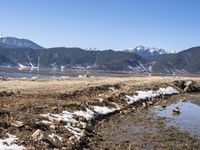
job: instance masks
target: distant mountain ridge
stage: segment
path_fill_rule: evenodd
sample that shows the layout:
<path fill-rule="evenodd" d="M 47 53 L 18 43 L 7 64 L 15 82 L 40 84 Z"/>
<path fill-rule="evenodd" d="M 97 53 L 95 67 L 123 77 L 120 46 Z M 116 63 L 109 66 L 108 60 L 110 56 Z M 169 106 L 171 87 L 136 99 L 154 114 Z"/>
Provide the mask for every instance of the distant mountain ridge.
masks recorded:
<path fill-rule="evenodd" d="M 75 48 L 69 48 L 61 47 L 45 49 L 33 42 L 29 40 L 19 39 L 18 38 L 6 38 L 0 38 L 0 66 L 15 66 L 21 68 L 33 68 L 46 67 L 50 68 L 55 67 L 60 68 L 75 69 L 79 68 L 87 70 L 98 70 L 121 71 L 131 71 L 132 73 L 159 74 L 196 74 L 200 74 L 200 47 L 195 47 L 176 53 L 169 53 L 163 49 L 153 48 L 146 48 L 143 46 L 136 47 L 136 48 L 123 51 L 105 50 L 100 50 L 91 48 L 87 49 Z"/>
<path fill-rule="evenodd" d="M 25 48 L 40 49 L 44 49 L 44 48 L 37 44 L 27 39 L 21 39 L 13 37 L 1 37 L 0 40 L 0 47 L 9 48 Z"/>
<path fill-rule="evenodd" d="M 150 61 L 154 62 L 152 69 L 153 72 L 171 74 L 175 74 L 196 73 L 200 73 L 200 46 L 198 47 L 194 47 L 180 52 L 175 54 L 162 55 L 155 57 L 157 56 L 150 58 L 149 62 Z"/>
<path fill-rule="evenodd" d="M 175 53 L 175 52 L 166 51 L 166 50 L 159 48 L 154 48 L 153 46 L 153 48 L 141 46 L 138 46 L 134 48 L 130 48 L 126 50 L 123 51 L 127 52 L 134 53 L 146 58 L 148 57 L 160 55 L 166 54 Z"/>
<path fill-rule="evenodd" d="M 79 68 L 96 70 L 100 70 L 123 71 L 128 71 L 135 69 L 142 72 L 144 70 L 143 67 L 146 63 L 145 59 L 135 54 L 125 53 L 125 52 L 109 50 L 99 51 L 87 51 L 83 49 L 79 48 L 69 48 L 59 47 L 57 48 L 53 48 L 41 50 L 40 49 L 22 48 L 0 48 L 0 65 L 9 66 L 16 66 L 21 67 L 19 66 L 36 67 L 45 67 L 52 68 L 52 66 L 57 66 L 58 68 L 62 67 L 69 68 Z"/>

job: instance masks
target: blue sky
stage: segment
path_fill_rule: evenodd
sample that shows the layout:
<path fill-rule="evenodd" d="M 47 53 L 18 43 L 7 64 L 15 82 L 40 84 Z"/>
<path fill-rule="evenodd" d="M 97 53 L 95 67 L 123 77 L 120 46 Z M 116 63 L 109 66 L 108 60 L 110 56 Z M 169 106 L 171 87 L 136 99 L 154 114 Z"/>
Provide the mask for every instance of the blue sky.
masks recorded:
<path fill-rule="evenodd" d="M 140 45 L 163 48 L 169 50 L 177 50 L 177 51 L 200 45 L 200 0 L 0 0 L 0 33 L 9 36 L 13 36 L 21 38 L 28 38 L 45 47 L 55 47 L 59 46 L 72 47 L 80 47 L 84 48 L 89 47 L 94 47 L 100 49 L 109 49 L 122 50 Z"/>

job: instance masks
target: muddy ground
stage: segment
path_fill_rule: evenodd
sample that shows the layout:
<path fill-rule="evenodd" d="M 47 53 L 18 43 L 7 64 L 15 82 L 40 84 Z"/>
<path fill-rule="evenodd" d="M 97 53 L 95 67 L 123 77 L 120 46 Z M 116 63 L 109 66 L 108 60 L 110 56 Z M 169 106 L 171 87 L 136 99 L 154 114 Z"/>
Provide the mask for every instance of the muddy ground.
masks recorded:
<path fill-rule="evenodd" d="M 181 99 L 189 97 L 187 94 L 183 94 L 174 96 L 168 99 L 161 99 L 153 105 L 147 107 L 149 108 L 139 107 L 134 109 L 130 108 L 127 111 L 120 114 L 116 114 L 102 121 L 96 129 L 95 132 L 97 136 L 90 138 L 88 146 L 91 149 L 111 149 L 115 150 L 119 149 L 140 150 L 142 149 L 147 150 L 155 149 L 170 150 L 178 149 L 182 150 L 185 149 L 189 149 L 198 150 L 200 147 L 200 135 L 196 135 L 189 133 L 191 132 L 181 130 L 179 126 L 174 126 L 176 125 L 166 127 L 166 125 L 169 120 L 164 117 L 157 116 L 153 110 L 155 106 L 162 106 L 164 107 L 176 102 Z"/>
<path fill-rule="evenodd" d="M 149 109 L 155 105 L 166 105 L 173 102 L 178 98 L 185 96 L 185 94 L 176 95 L 171 97 L 165 97 L 157 99 L 155 103 L 147 107 L 143 108 L 141 104 L 136 105 L 130 107 L 123 99 L 124 95 L 132 95 L 139 90 L 156 90 L 161 87 L 173 86 L 172 81 L 181 79 L 178 77 L 141 77 L 121 78 L 91 77 L 92 78 L 53 80 L 31 79 L 14 79 L 6 81 L 0 81 L 0 128 L 0 139 L 3 139 L 7 137 L 7 133 L 15 135 L 18 137 L 17 144 L 22 145 L 28 149 L 199 149 L 200 145 L 200 140 L 192 135 L 181 131 L 175 127 L 171 128 L 164 128 L 165 119 L 157 117 L 148 111 Z M 125 109 L 106 116 L 97 117 L 94 121 L 93 119 L 91 125 L 86 131 L 86 135 L 78 140 L 74 138 L 72 133 L 64 127 L 65 123 L 63 122 L 53 122 L 55 123 L 50 125 L 42 122 L 45 118 L 40 115 L 49 113 L 58 114 L 66 110 L 70 112 L 80 110 L 84 111 L 86 107 L 90 107 L 91 105 L 113 107 L 113 102 L 121 105 Z M 33 140 L 32 134 L 39 129 L 43 136 L 41 139 Z M 62 138 L 62 141 L 57 139 L 53 140 L 47 136 L 53 133 Z M 180 78 L 183 80 L 194 79 L 199 85 L 200 79 L 198 78 Z M 129 126 L 133 126 L 133 133 L 129 134 Z M 16 121 L 24 123 L 21 125 L 15 125 Z"/>

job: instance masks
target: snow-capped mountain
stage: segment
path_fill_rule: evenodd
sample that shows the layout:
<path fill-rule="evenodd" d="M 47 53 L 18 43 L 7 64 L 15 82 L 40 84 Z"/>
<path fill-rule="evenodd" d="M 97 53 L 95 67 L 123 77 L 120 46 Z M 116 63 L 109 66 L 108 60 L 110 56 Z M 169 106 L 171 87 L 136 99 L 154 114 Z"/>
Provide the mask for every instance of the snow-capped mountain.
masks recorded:
<path fill-rule="evenodd" d="M 97 48 L 86 48 L 83 50 L 90 51 L 97 51 Z"/>
<path fill-rule="evenodd" d="M 175 52 L 166 51 L 166 50 L 159 48 L 154 48 L 153 46 L 153 48 L 141 46 L 138 46 L 134 48 L 130 48 L 124 51 L 127 52 L 135 53 L 141 56 L 146 58 L 147 57 L 153 56 L 166 54 L 175 53 Z"/>
<path fill-rule="evenodd" d="M 5 37 L 1 35 L 0 41 L 0 45 L 1 47 L 12 48 L 27 48 L 38 49 L 42 49 L 44 48 L 35 43 L 27 39 L 21 39 L 13 37 Z"/>

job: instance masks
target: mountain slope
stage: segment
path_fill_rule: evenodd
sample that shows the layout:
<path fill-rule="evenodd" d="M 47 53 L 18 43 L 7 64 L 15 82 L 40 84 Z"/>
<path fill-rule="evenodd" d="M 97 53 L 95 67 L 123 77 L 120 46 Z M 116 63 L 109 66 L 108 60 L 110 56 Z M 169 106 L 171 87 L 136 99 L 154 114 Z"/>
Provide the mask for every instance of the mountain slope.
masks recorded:
<path fill-rule="evenodd" d="M 42 49 L 44 48 L 35 43 L 29 40 L 25 39 L 20 39 L 13 37 L 1 37 L 0 40 L 0 46 L 6 48 L 27 48 L 38 49 Z"/>
<path fill-rule="evenodd" d="M 42 51 L 43 50 L 37 50 L 29 48 L 9 48 L 11 49 L 5 48 L 0 48 L 0 65 L 7 66 L 7 65 L 12 66 L 18 66 L 18 64 L 22 64 L 26 66 L 30 66 L 33 65 L 37 66 L 38 64 L 38 57 L 41 55 Z"/>
<path fill-rule="evenodd" d="M 83 67 L 89 66 L 93 69 L 108 70 L 129 70 L 128 66 L 136 67 L 138 64 L 139 66 L 138 61 L 142 62 L 140 63 L 144 63 L 147 61 L 146 60 L 139 56 L 135 54 L 129 54 L 122 52 L 110 50 L 100 51 L 86 51 L 82 49 L 78 48 L 52 48 L 50 49 L 45 50 L 45 51 L 41 56 L 41 64 L 45 66 L 48 66 L 55 63 L 60 66 L 62 65 L 71 66 L 85 66 Z"/>
<path fill-rule="evenodd" d="M 36 66 L 45 67 L 52 67 L 52 65 L 55 65 L 59 67 L 64 66 L 68 68 L 71 68 L 79 66 L 83 68 L 88 68 L 96 70 L 113 70 L 117 71 L 130 70 L 130 69 L 135 67 L 140 69 L 146 63 L 146 59 L 143 58 L 137 55 L 132 53 L 128 53 L 117 51 L 110 50 L 100 51 L 86 51 L 82 49 L 78 48 L 64 48 L 60 47 L 62 48 L 53 48 L 41 50 L 36 50 L 28 48 L 14 48 L 10 49 L 0 48 L 0 65 L 8 65 L 19 66 L 19 64 L 23 65 L 24 66 Z"/>
<path fill-rule="evenodd" d="M 151 58 L 152 59 L 150 60 L 155 62 L 153 66 L 152 67 L 153 72 L 171 73 L 179 71 L 187 72 L 192 73 L 200 73 L 200 47 L 195 47 L 188 49 L 189 50 L 182 51 L 178 53 L 174 54 L 163 55 Z"/>

